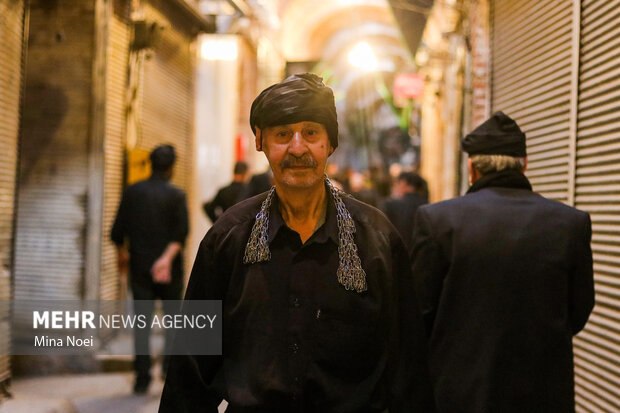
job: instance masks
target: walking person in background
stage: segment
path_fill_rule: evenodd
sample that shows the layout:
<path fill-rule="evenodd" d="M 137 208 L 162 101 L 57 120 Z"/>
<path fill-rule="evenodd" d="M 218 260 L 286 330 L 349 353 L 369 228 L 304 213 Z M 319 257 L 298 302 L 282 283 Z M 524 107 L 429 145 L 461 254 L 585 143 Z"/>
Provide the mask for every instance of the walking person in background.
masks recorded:
<path fill-rule="evenodd" d="M 272 187 L 273 183 L 273 175 L 270 169 L 269 169 L 262 173 L 253 175 L 241 195 L 241 199 L 246 199 L 268 191 Z"/>
<path fill-rule="evenodd" d="M 445 413 L 460 412 L 545 413 L 574 411 L 574 387 L 572 337 L 584 327 L 594 304 L 593 271 L 591 247 L 591 223 L 588 213 L 545 198 L 534 192 L 524 173 L 527 164 L 525 135 L 511 118 L 499 111 L 463 139 L 462 149 L 469 154 L 469 172 L 472 185 L 464 197 L 420 207 L 417 212 L 412 254 L 414 279 L 430 338 L 430 365 L 438 410 Z"/>
<path fill-rule="evenodd" d="M 398 197 L 389 199 L 384 204 L 383 209 L 386 215 L 401 235 L 409 251 L 412 245 L 412 239 L 414 228 L 414 219 L 416 211 L 420 206 L 428 203 L 428 197 L 426 193 L 427 186 L 425 180 L 417 174 L 412 172 L 402 172 L 399 175 L 395 184 L 395 193 Z"/>
<path fill-rule="evenodd" d="M 233 180 L 230 184 L 220 189 L 212 201 L 203 204 L 203 208 L 206 214 L 213 223 L 229 208 L 241 200 L 242 195 L 246 188 L 246 183 L 248 171 L 248 167 L 246 163 L 240 161 L 235 164 L 233 174 L 234 172 Z"/>
<path fill-rule="evenodd" d="M 111 238 L 118 248 L 119 270 L 129 266 L 129 282 L 134 302 L 134 310 L 137 315 L 145 315 L 149 321 L 154 311 L 153 299 L 163 299 L 164 312 L 170 312 L 166 300 L 180 300 L 183 287 L 182 249 L 188 233 L 188 215 L 185 193 L 170 183 L 176 156 L 174 148 L 170 145 L 162 145 L 155 148 L 150 155 L 152 171 L 150 178 L 131 185 L 124 192 L 111 232 Z M 146 393 L 151 380 L 151 359 L 149 353 L 150 328 L 134 328 L 134 343 L 135 351 L 134 368 L 136 377 L 134 393 Z M 170 349 L 172 329 L 166 329 L 166 348 Z M 162 371 L 165 376 L 168 358 L 165 356 Z"/>

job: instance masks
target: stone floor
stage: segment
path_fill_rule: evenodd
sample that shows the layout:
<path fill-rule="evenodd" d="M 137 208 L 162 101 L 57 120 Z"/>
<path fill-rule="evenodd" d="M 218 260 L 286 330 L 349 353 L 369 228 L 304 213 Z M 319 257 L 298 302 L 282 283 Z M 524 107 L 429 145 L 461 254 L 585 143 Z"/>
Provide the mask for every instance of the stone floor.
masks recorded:
<path fill-rule="evenodd" d="M 64 375 L 34 378 L 14 379 L 10 389 L 13 397 L 0 405 L 0 413 L 94 413 L 105 412 L 128 413 L 153 413 L 157 412 L 163 384 L 160 380 L 154 380 L 151 384 L 148 394 L 135 396 L 132 392 L 133 380 L 133 373 L 99 373 L 95 374 Z"/>

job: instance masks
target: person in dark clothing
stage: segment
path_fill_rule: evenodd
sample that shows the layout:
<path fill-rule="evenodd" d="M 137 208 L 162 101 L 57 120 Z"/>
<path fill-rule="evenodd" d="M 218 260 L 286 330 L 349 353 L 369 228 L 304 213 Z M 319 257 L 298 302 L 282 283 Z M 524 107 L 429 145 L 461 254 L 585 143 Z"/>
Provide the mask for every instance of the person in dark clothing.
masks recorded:
<path fill-rule="evenodd" d="M 241 195 L 241 199 L 247 199 L 267 191 L 272 187 L 273 183 L 273 177 L 271 172 L 272 171 L 268 170 L 262 173 L 253 175 Z"/>
<path fill-rule="evenodd" d="M 186 300 L 223 300 L 223 354 L 219 356 L 176 356 L 172 358 L 160 405 L 159 412 L 193 412 L 198 405 L 204 412 L 216 412 L 222 399 L 227 399 L 229 412 L 379 413 L 389 408 L 391 412 L 434 412 L 433 400 L 428 373 L 424 327 L 416 303 L 407 253 L 401 239 L 383 214 L 337 190 L 324 175 L 327 159 L 338 145 L 337 119 L 332 91 L 316 75 L 303 74 L 292 76 L 262 92 L 252 104 L 251 125 L 256 135 L 256 149 L 264 152 L 273 170 L 275 185 L 267 192 L 239 203 L 226 211 L 207 233 L 200 246 L 187 290 Z"/>
<path fill-rule="evenodd" d="M 526 166 L 525 135 L 511 118 L 500 111 L 464 138 L 462 147 L 469 155 L 469 169 L 472 185 L 464 197 L 420 207 L 417 212 L 412 257 L 415 282 L 430 337 L 430 366 L 438 409 L 442 412 L 541 412 L 574 412 L 574 391 L 572 337 L 583 328 L 593 307 L 594 299 L 590 217 L 587 213 L 545 198 L 534 192 L 523 172 Z"/>
<path fill-rule="evenodd" d="M 411 243 L 414 229 L 414 218 L 418 207 L 428 203 L 428 198 L 423 195 L 426 187 L 426 183 L 424 179 L 417 174 L 412 172 L 403 172 L 397 177 L 396 188 L 400 197 L 387 200 L 384 204 L 383 209 L 386 215 L 401 235 L 409 251 L 413 243 Z"/>
<path fill-rule="evenodd" d="M 203 208 L 206 214 L 213 223 L 221 216 L 223 212 L 241 200 L 241 197 L 246 187 L 246 180 L 248 169 L 246 162 L 240 162 L 235 163 L 233 181 L 228 185 L 220 189 L 212 201 L 203 204 Z"/>
<path fill-rule="evenodd" d="M 154 149 L 151 153 L 152 174 L 150 178 L 131 185 L 124 192 L 111 232 L 111 239 L 117 245 L 119 261 L 119 269 L 123 272 L 129 262 L 129 282 L 133 295 L 135 313 L 150 318 L 153 312 L 153 300 L 158 298 L 163 300 L 164 313 L 170 312 L 168 300 L 180 300 L 183 287 L 182 248 L 188 233 L 188 216 L 185 193 L 169 183 L 175 159 L 175 151 L 171 145 L 162 145 Z M 135 358 L 134 363 L 136 378 L 134 389 L 135 393 L 146 393 L 151 380 L 150 370 L 149 341 L 150 330 L 135 328 L 134 333 Z M 166 349 L 171 347 L 171 338 L 166 336 Z M 163 372 L 165 373 L 168 358 L 164 358 Z M 169 329 L 166 334 L 171 333 L 173 329 Z"/>

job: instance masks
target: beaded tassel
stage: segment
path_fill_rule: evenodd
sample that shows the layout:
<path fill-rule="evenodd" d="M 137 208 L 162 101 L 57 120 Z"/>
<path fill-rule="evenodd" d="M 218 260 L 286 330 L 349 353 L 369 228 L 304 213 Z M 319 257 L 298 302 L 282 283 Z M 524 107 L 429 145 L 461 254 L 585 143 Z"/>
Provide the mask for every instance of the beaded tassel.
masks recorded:
<path fill-rule="evenodd" d="M 339 240 L 338 250 L 339 262 L 337 273 L 338 282 L 347 290 L 354 290 L 360 294 L 367 290 L 366 274 L 362 267 L 353 235 L 355 231 L 355 224 L 342 199 L 342 192 L 333 186 L 330 180 L 326 176 L 325 180 L 331 196 L 333 197 L 337 212 L 337 221 Z M 269 261 L 271 256 L 267 239 L 267 232 L 269 224 L 269 212 L 275 193 L 275 186 L 273 186 L 258 213 L 245 250 L 244 259 L 245 264 Z"/>

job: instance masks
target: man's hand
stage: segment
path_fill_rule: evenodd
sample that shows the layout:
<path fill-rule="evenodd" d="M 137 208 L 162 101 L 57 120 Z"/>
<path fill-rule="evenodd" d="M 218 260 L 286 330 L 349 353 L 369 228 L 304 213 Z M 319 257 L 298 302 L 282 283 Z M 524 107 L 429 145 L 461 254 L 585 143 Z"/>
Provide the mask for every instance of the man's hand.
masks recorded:
<path fill-rule="evenodd" d="M 155 283 L 168 284 L 171 280 L 171 267 L 172 261 L 167 256 L 163 255 L 152 265 L 151 272 L 152 276 Z"/>
<path fill-rule="evenodd" d="M 127 272 L 128 272 L 129 254 L 125 246 L 121 246 L 117 248 L 117 265 L 119 273 L 126 276 Z"/>
<path fill-rule="evenodd" d="M 151 274 L 154 282 L 164 284 L 170 283 L 171 279 L 171 269 L 172 263 L 174 259 L 181 249 L 182 245 L 177 242 L 171 242 L 167 247 L 163 254 L 156 260 L 151 269 Z"/>

